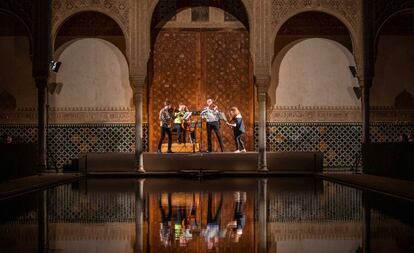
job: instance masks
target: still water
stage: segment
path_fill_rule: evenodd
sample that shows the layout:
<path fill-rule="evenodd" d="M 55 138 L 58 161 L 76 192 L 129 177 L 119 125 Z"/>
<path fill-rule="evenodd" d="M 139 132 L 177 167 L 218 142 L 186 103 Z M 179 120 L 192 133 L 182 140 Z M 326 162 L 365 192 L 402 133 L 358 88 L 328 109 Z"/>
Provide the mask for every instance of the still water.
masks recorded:
<path fill-rule="evenodd" d="M 241 178 L 205 180 L 201 181 L 186 179 L 90 179 L 1 202 L 0 221 L 0 252 L 14 253 L 19 252 L 117 253 L 122 252 L 234 252 L 285 253 L 307 252 L 311 253 L 338 252 L 350 253 L 365 252 L 414 252 L 413 204 L 310 177 L 302 178 L 283 177 L 266 179 Z"/>

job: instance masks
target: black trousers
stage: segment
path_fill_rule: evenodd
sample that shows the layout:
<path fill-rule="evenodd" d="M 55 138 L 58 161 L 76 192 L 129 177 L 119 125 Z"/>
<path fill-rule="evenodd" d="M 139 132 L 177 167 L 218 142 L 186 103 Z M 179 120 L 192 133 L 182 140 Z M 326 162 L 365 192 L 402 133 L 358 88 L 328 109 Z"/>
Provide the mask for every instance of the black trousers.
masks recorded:
<path fill-rule="evenodd" d="M 236 149 L 240 151 L 245 149 L 245 147 L 244 143 L 242 139 L 244 135 L 244 133 L 243 132 L 235 131 L 234 134 L 234 136 L 236 144 Z"/>
<path fill-rule="evenodd" d="M 218 121 L 214 121 L 216 122 L 207 122 L 207 130 L 208 148 L 208 152 L 212 152 L 212 142 L 211 137 L 212 131 L 213 129 L 215 133 L 220 146 L 221 152 L 225 151 L 224 150 L 222 139 L 220 131 L 220 126 Z"/>
<path fill-rule="evenodd" d="M 185 144 L 186 142 L 186 129 L 183 128 L 181 124 L 175 124 L 175 128 L 177 132 L 177 142 L 180 143 L 181 143 L 181 142 Z"/>
<path fill-rule="evenodd" d="M 221 194 L 219 203 L 217 208 L 215 214 L 213 214 L 212 207 L 212 199 L 213 195 L 210 191 L 208 194 L 208 198 L 207 217 L 207 223 L 210 224 L 219 224 L 220 217 L 223 201 L 223 194 Z"/>
<path fill-rule="evenodd" d="M 171 128 L 166 125 L 164 125 L 160 127 L 160 137 L 158 145 L 158 150 L 161 150 L 161 148 L 163 141 L 165 137 L 165 134 L 167 134 L 168 138 L 168 151 L 171 151 L 172 141 L 172 133 Z"/>

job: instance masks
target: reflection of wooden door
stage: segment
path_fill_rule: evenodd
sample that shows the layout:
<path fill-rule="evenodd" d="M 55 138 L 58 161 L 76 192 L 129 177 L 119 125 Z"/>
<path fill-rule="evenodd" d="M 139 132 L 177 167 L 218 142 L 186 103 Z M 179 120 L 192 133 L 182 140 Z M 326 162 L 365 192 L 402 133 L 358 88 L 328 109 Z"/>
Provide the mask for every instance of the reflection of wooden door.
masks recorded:
<path fill-rule="evenodd" d="M 155 41 L 153 56 L 153 77 L 150 86 L 150 94 L 149 105 L 150 117 L 149 121 L 150 127 L 150 150 L 155 151 L 159 135 L 158 111 L 162 108 L 163 101 L 167 99 L 176 107 L 179 103 L 184 103 L 193 111 L 201 110 L 207 98 L 216 98 L 220 110 L 227 113 L 231 106 L 237 106 L 242 113 L 247 129 L 246 140 L 248 149 L 253 150 L 253 94 L 252 75 L 250 69 L 249 42 L 248 32 L 244 30 L 202 31 L 162 30 L 158 35 Z M 235 150 L 232 130 L 222 123 L 222 134 L 226 152 Z M 202 149 L 206 149 L 207 140 L 204 133 Z M 213 136 L 214 149 L 218 150 L 218 144 Z"/>

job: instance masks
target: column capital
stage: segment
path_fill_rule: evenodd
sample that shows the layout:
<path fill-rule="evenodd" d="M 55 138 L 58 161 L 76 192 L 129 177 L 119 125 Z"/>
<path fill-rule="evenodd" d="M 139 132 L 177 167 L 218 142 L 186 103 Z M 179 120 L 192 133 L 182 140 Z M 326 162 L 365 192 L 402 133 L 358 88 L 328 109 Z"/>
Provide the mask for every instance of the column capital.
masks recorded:
<path fill-rule="evenodd" d="M 368 88 L 368 89 L 372 87 L 373 79 L 374 78 L 360 77 L 358 78 L 359 84 L 359 85 L 361 89 Z"/>
<path fill-rule="evenodd" d="M 130 75 L 129 77 L 131 85 L 132 88 L 137 92 L 139 90 L 143 90 L 145 86 L 146 79 L 146 75 Z"/>
<path fill-rule="evenodd" d="M 255 78 L 255 84 L 258 88 L 262 88 L 262 87 L 267 89 L 270 83 L 270 75 L 256 75 Z"/>

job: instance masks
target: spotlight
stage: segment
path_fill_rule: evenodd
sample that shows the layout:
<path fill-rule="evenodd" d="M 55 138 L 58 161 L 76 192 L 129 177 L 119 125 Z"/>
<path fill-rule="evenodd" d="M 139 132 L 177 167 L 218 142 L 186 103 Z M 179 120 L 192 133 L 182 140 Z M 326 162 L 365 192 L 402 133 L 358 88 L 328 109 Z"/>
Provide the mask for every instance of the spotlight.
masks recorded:
<path fill-rule="evenodd" d="M 51 61 L 50 63 L 50 67 L 53 72 L 57 73 L 59 70 L 62 63 L 58 61 Z"/>
<path fill-rule="evenodd" d="M 353 77 L 355 78 L 357 75 L 356 67 L 354 66 L 349 66 L 349 68 Z"/>

